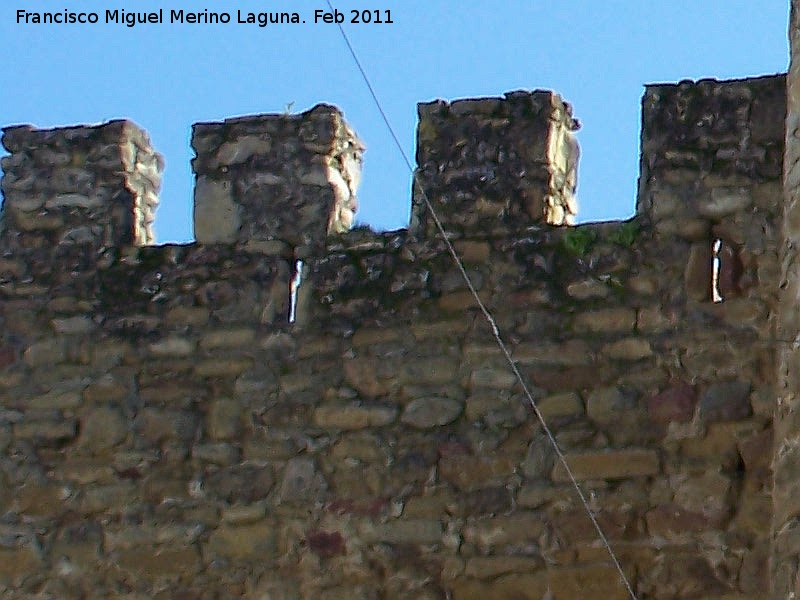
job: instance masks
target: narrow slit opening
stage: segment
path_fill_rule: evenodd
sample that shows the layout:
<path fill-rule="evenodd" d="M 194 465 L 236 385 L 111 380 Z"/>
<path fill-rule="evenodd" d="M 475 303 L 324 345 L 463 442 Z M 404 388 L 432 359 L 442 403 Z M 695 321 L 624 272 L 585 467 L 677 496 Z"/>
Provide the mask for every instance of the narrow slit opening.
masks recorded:
<path fill-rule="evenodd" d="M 303 260 L 297 260 L 294 265 L 295 274 L 290 283 L 290 300 L 289 323 L 294 323 L 296 320 L 297 298 L 297 292 L 302 282 Z"/>
<path fill-rule="evenodd" d="M 724 301 L 724 299 L 720 292 L 719 285 L 720 261 L 720 252 L 722 245 L 722 239 L 715 239 L 712 245 L 712 278 L 711 276 L 712 300 L 715 303 L 720 303 Z"/>

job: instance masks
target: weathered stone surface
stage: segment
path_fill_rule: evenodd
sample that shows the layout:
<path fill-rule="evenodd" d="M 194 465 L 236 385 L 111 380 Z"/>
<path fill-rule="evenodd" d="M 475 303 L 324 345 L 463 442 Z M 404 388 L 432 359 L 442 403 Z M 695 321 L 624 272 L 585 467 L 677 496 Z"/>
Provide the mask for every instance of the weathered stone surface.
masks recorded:
<path fill-rule="evenodd" d="M 271 144 L 269 139 L 265 139 L 254 135 L 246 135 L 231 141 L 223 143 L 215 155 L 216 163 L 211 162 L 209 166 L 232 165 L 243 163 L 255 155 L 266 154 L 271 150 Z"/>
<path fill-rule="evenodd" d="M 481 457 L 459 454 L 443 456 L 439 462 L 439 472 L 442 479 L 467 492 L 501 481 L 510 475 L 514 469 L 512 462 L 506 457 Z"/>
<path fill-rule="evenodd" d="M 657 507 L 646 513 L 645 518 L 648 531 L 651 535 L 670 540 L 682 540 L 697 532 L 703 531 L 711 527 L 710 519 L 701 513 L 689 511 L 675 504 L 670 504 Z"/>
<path fill-rule="evenodd" d="M 23 359 L 28 366 L 35 367 L 61 362 L 66 358 L 66 346 L 63 338 L 53 338 L 40 341 L 32 345 L 25 350 L 23 354 Z"/>
<path fill-rule="evenodd" d="M 730 510 L 729 495 L 732 489 L 732 480 L 719 472 L 711 472 L 696 476 L 690 476 L 680 482 L 676 482 L 674 499 L 676 503 L 687 510 L 701 514 L 713 521 L 720 521 L 728 516 Z"/>
<path fill-rule="evenodd" d="M 619 422 L 626 411 L 630 411 L 636 407 L 636 401 L 631 395 L 624 390 L 616 386 L 605 388 L 597 388 L 590 393 L 587 399 L 587 415 L 596 422 L 604 424 Z"/>
<path fill-rule="evenodd" d="M 211 331 L 207 333 L 201 338 L 200 343 L 201 348 L 208 349 L 235 347 L 247 347 L 252 343 L 255 338 L 255 331 L 251 329 L 232 329 L 221 331 Z"/>
<path fill-rule="evenodd" d="M 749 398 L 751 389 L 751 383 L 743 381 L 732 381 L 713 385 L 703 395 L 698 405 L 698 414 L 705 422 L 731 421 L 740 419 L 748 416 L 752 413 L 752 409 Z"/>
<path fill-rule="evenodd" d="M 507 556 L 503 557 L 478 557 L 467 560 L 464 574 L 469 577 L 480 579 L 491 579 L 508 573 L 528 574 L 533 573 L 541 569 L 544 565 L 544 561 L 539 557 L 522 557 Z"/>
<path fill-rule="evenodd" d="M 614 565 L 609 562 L 572 567 L 556 568 L 548 570 L 548 589 L 554 598 L 602 598 L 608 600 L 626 600 L 629 595 Z"/>
<path fill-rule="evenodd" d="M 206 420 L 206 429 L 210 438 L 218 440 L 226 440 L 234 438 L 239 434 L 242 428 L 242 421 L 244 417 L 241 404 L 231 399 L 219 399 L 210 404 Z"/>
<path fill-rule="evenodd" d="M 134 573 L 137 577 L 147 579 L 167 576 L 177 580 L 177 573 L 188 574 L 197 574 L 201 568 L 200 552 L 195 546 L 188 546 L 183 548 L 171 548 L 167 547 L 157 548 L 135 548 L 123 550 L 118 553 L 117 563 L 121 569 Z"/>
<path fill-rule="evenodd" d="M 633 448 L 624 450 L 612 450 L 591 452 L 571 453 L 567 456 L 567 461 L 573 474 L 578 481 L 600 479 L 621 479 L 654 475 L 660 471 L 660 463 L 658 455 L 655 451 L 651 450 Z M 555 482 L 564 482 L 570 480 L 562 464 L 558 461 L 555 465 L 552 476 Z"/>
<path fill-rule="evenodd" d="M 575 392 L 569 392 L 565 393 L 548 396 L 537 401 L 537 405 L 543 416 L 547 419 L 552 418 L 576 416 L 585 413 L 584 404 L 580 397 Z"/>
<path fill-rule="evenodd" d="M 233 200 L 231 183 L 226 181 L 215 181 L 206 177 L 199 177 L 196 183 L 194 203 L 194 230 L 197 241 L 203 243 L 230 243 L 235 241 L 242 222 L 242 211 L 240 206 Z"/>
<path fill-rule="evenodd" d="M 234 464 L 239 459 L 240 453 L 240 449 L 228 443 L 215 443 L 211 444 L 197 444 L 192 447 L 192 457 L 198 460 L 218 465 L 227 465 Z"/>
<path fill-rule="evenodd" d="M 129 393 L 128 388 L 124 382 L 118 380 L 110 375 L 97 378 L 96 382 L 84 388 L 82 395 L 85 402 L 92 404 L 119 401 L 123 400 L 128 397 Z"/>
<path fill-rule="evenodd" d="M 282 502 L 294 504 L 320 500 L 327 486 L 324 476 L 318 472 L 316 465 L 312 459 L 298 457 L 288 461 L 279 490 L 279 496 Z"/>
<path fill-rule="evenodd" d="M 583 340 L 576 339 L 557 344 L 553 344 L 538 342 L 518 345 L 513 352 L 513 359 L 522 364 L 540 365 L 544 364 L 566 366 L 585 366 L 591 364 L 593 357 L 593 353 L 588 343 Z"/>
<path fill-rule="evenodd" d="M 712 292 L 712 272 L 713 256 L 711 243 L 707 241 L 695 243 L 691 246 L 684 274 L 684 283 L 687 296 L 694 300 L 701 301 L 705 301 L 711 298 Z"/>
<path fill-rule="evenodd" d="M 149 349 L 155 356 L 189 356 L 193 351 L 196 345 L 191 341 L 182 337 L 173 336 L 153 343 L 149 345 Z"/>
<path fill-rule="evenodd" d="M 549 437 L 545 433 L 540 433 L 535 436 L 528 449 L 525 459 L 521 464 L 521 470 L 525 477 L 531 479 L 547 478 L 551 472 L 556 459 L 555 449 Z"/>
<path fill-rule="evenodd" d="M 412 401 L 406 406 L 401 417 L 401 422 L 419 429 L 427 429 L 448 424 L 456 420 L 463 410 L 462 403 L 445 398 L 420 398 Z"/>
<path fill-rule="evenodd" d="M 345 359 L 342 366 L 345 381 L 365 396 L 370 398 L 385 395 L 390 390 L 390 379 L 387 373 L 385 376 L 379 362 L 374 359 L 356 358 L 354 359 Z"/>
<path fill-rule="evenodd" d="M 459 580 L 452 585 L 453 600 L 481 600 L 487 598 L 496 598 L 500 600 L 540 600 L 547 597 L 548 587 L 546 573 L 542 572 L 541 574 L 515 574 L 501 577 L 490 583 L 484 583 L 479 580 L 471 579 Z"/>
<path fill-rule="evenodd" d="M 546 531 L 546 524 L 539 514 L 533 513 L 518 512 L 511 516 L 496 516 L 491 518 L 478 520 L 466 524 L 462 531 L 464 541 L 475 545 L 485 550 L 510 546 L 522 545 L 534 548 L 538 547 L 539 539 Z"/>
<path fill-rule="evenodd" d="M 80 420 L 80 434 L 79 443 L 95 452 L 102 451 L 113 447 L 125 440 L 129 431 L 129 422 L 119 409 L 114 407 L 96 407 L 89 412 Z"/>
<path fill-rule="evenodd" d="M 470 382 L 473 388 L 486 388 L 502 390 L 511 389 L 517 382 L 515 375 L 506 366 L 493 368 L 485 368 L 474 371 L 470 377 Z"/>
<path fill-rule="evenodd" d="M 632 331 L 635 325 L 636 319 L 636 314 L 634 310 L 623 308 L 612 308 L 581 313 L 575 319 L 575 327 L 598 333 L 605 332 L 618 332 L 623 333 Z"/>
<path fill-rule="evenodd" d="M 219 358 L 202 361 L 195 365 L 194 370 L 197 375 L 201 377 L 215 377 L 236 376 L 240 375 L 253 366 L 253 359 L 246 357 L 240 357 L 238 358 Z"/>
<path fill-rule="evenodd" d="M 603 348 L 603 353 L 610 358 L 631 361 L 637 361 L 652 356 L 653 352 L 650 344 L 647 340 L 639 338 L 626 338 L 607 345 Z"/>
<path fill-rule="evenodd" d="M 274 523 L 267 521 L 264 522 L 237 526 L 223 525 L 216 529 L 210 536 L 203 552 L 211 558 L 218 557 L 231 560 L 241 559 L 245 560 L 258 561 L 270 560 L 278 557 L 278 551 L 276 539 L 277 530 Z"/>
<path fill-rule="evenodd" d="M 76 316 L 67 318 L 58 318 L 51 321 L 54 331 L 61 334 L 85 334 L 95 330 L 96 324 L 90 318 L 83 316 Z"/>
<path fill-rule="evenodd" d="M 137 416 L 134 422 L 134 426 L 139 435 L 146 440 L 156 443 L 171 439 L 175 439 L 184 441 L 192 439 L 196 433 L 199 422 L 198 416 L 188 411 L 173 411 L 150 408 L 144 408 Z"/>
<path fill-rule="evenodd" d="M 359 528 L 359 535 L 368 543 L 382 542 L 392 544 L 409 544 L 428 545 L 437 544 L 442 541 L 443 531 L 442 524 L 437 520 L 413 519 L 398 519 L 379 525 L 365 524 Z"/>
<path fill-rule="evenodd" d="M 203 479 L 203 489 L 210 497 L 220 499 L 231 504 L 238 505 L 244 504 L 248 505 L 266 498 L 273 488 L 275 483 L 275 479 L 271 468 L 267 466 L 259 466 L 251 464 L 240 464 L 212 471 Z"/>
<path fill-rule="evenodd" d="M 32 540 L 27 543 L 18 547 L 10 549 L 4 548 L 0 548 L 0 579 L 4 584 L 12 586 L 35 573 L 42 568 L 44 561 L 39 547 Z"/>
<path fill-rule="evenodd" d="M 749 190 L 743 187 L 735 188 L 718 187 L 711 190 L 710 197 L 698 203 L 698 211 L 701 216 L 711 219 L 720 219 L 725 216 L 743 211 L 750 207 L 752 203 L 752 199 Z"/>
<path fill-rule="evenodd" d="M 680 422 L 687 422 L 692 419 L 697 401 L 696 393 L 693 386 L 686 383 L 677 383 L 648 400 L 647 406 L 650 418 L 659 423 Z"/>
<path fill-rule="evenodd" d="M 51 419 L 27 420 L 16 423 L 13 427 L 14 437 L 20 439 L 29 439 L 38 440 L 44 442 L 59 442 L 72 439 L 76 437 L 77 429 L 77 423 L 75 419 L 70 418 L 66 419 L 53 418 Z"/>
<path fill-rule="evenodd" d="M 347 404 L 325 405 L 317 408 L 314 412 L 314 421 L 318 426 L 327 428 L 351 430 L 387 425 L 395 421 L 399 412 L 396 407 L 384 405 L 370 405 L 359 403 L 349 403 Z"/>

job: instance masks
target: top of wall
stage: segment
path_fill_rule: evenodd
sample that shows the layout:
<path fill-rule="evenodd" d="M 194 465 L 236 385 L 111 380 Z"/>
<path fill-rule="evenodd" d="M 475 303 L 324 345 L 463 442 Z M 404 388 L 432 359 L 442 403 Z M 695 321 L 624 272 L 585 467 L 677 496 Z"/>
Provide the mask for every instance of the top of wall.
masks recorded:
<path fill-rule="evenodd" d="M 196 176 L 194 223 L 197 243 L 232 243 L 254 249 L 284 244 L 301 254 L 320 254 L 328 235 L 348 232 L 354 219 L 364 146 L 337 108 L 325 104 L 298 115 L 259 115 L 193 125 L 192 145 L 196 155 L 191 164 Z M 504 97 L 420 104 L 418 177 L 430 195 L 445 190 L 448 209 L 440 212 L 449 227 L 479 232 L 491 221 L 562 224 L 571 222 L 577 210 L 573 195 L 577 165 L 577 146 L 571 132 L 577 127 L 568 104 L 551 92 L 511 92 Z M 5 128 L 3 140 L 11 156 L 4 158 L 4 240 L 18 247 L 71 245 L 77 236 L 95 249 L 152 244 L 151 226 L 163 160 L 150 146 L 146 133 L 127 120 L 99 126 L 37 130 L 29 126 Z M 414 210 L 413 230 L 421 236 L 435 235 L 425 209 Z M 462 222 L 477 192 L 485 199 L 478 205 L 483 221 Z M 123 191 L 131 197 L 126 200 L 114 195 Z"/>
<path fill-rule="evenodd" d="M 540 91 L 507 93 L 504 97 L 420 103 L 416 177 L 410 230 L 397 236 L 353 234 L 348 239 L 330 238 L 349 231 L 356 210 L 363 144 L 336 107 L 322 104 L 300 115 L 260 115 L 194 125 L 191 144 L 197 154 L 192 163 L 197 181 L 194 197 L 195 231 L 198 245 L 231 245 L 244 251 L 296 259 L 323 255 L 343 246 L 385 248 L 399 238 L 434 242 L 439 235 L 419 187 L 423 188 L 451 239 L 504 238 L 545 234 L 551 225 L 571 224 L 578 210 L 574 195 L 579 151 L 573 133 L 578 127 L 570 106 L 554 92 Z M 28 265 L 60 258 L 79 271 L 91 270 L 127 247 L 153 244 L 152 225 L 163 163 L 144 131 L 129 121 L 114 121 L 104 125 L 38 130 L 26 125 L 3 129 L 3 144 L 12 154 L 3 159 L 3 214 L 0 223 L 0 242 L 4 255 Z M 648 85 L 643 100 L 642 153 L 638 219 L 662 233 L 708 231 L 730 211 L 747 212 L 753 205 L 735 190 L 753 181 L 772 181 L 780 178 L 785 106 L 785 75 L 719 82 L 714 80 Z M 677 173 L 695 173 L 702 182 L 696 193 L 673 193 L 667 188 Z"/>

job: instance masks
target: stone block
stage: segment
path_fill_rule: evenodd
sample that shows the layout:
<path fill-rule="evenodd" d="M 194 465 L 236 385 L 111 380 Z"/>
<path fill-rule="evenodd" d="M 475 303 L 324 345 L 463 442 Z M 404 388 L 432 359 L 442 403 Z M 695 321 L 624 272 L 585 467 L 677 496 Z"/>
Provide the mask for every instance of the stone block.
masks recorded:
<path fill-rule="evenodd" d="M 203 547 L 204 560 L 208 561 L 219 558 L 237 561 L 268 561 L 278 558 L 279 554 L 276 541 L 277 527 L 270 521 L 237 526 L 229 525 L 221 525 L 209 536 L 208 541 Z"/>
<path fill-rule="evenodd" d="M 547 528 L 547 524 L 540 513 L 516 511 L 516 513 L 506 516 L 499 515 L 488 518 L 477 518 L 468 520 L 462 530 L 464 541 L 474 545 L 486 552 L 509 547 L 538 549 L 538 545 Z"/>
<path fill-rule="evenodd" d="M 28 419 L 15 423 L 13 427 L 14 438 L 21 439 L 35 440 L 43 444 L 51 444 L 64 442 L 75 438 L 77 433 L 77 421 L 73 418 L 54 418 L 50 419 L 40 419 L 34 420 Z"/>
<path fill-rule="evenodd" d="M 600 387 L 596 388 L 589 393 L 587 399 L 587 416 L 597 423 L 604 424 L 612 424 L 619 421 L 628 413 L 636 409 L 637 405 L 636 398 L 628 391 L 616 386 L 611 387 Z"/>
<path fill-rule="evenodd" d="M 24 579 L 40 571 L 45 565 L 40 548 L 32 541 L 23 545 L 13 548 L 0 548 L 0 582 L 8 586 L 14 586 L 20 583 Z"/>
<path fill-rule="evenodd" d="M 45 365 L 63 362 L 66 357 L 66 347 L 65 340 L 59 337 L 42 340 L 29 346 L 23 353 L 23 360 L 28 366 L 33 368 Z"/>
<path fill-rule="evenodd" d="M 446 398 L 419 398 L 411 401 L 404 409 L 400 420 L 406 424 L 419 429 L 428 429 L 445 425 L 457 419 L 463 411 L 462 403 Z"/>
<path fill-rule="evenodd" d="M 358 527 L 360 536 L 367 544 L 379 542 L 390 544 L 417 545 L 432 545 L 441 543 L 444 533 L 441 521 L 430 519 L 397 519 L 380 524 L 365 523 Z"/>
<path fill-rule="evenodd" d="M 647 405 L 649 415 L 652 420 L 659 423 L 682 422 L 687 422 L 692 419 L 697 401 L 696 393 L 692 385 L 680 382 L 675 384 L 649 399 Z"/>
<path fill-rule="evenodd" d="M 674 542 L 686 541 L 693 535 L 713 528 L 713 521 L 700 512 L 693 512 L 675 504 L 668 504 L 654 508 L 646 513 L 645 518 L 647 529 L 650 535 Z"/>
<path fill-rule="evenodd" d="M 220 465 L 224 467 L 211 471 L 203 478 L 203 489 L 210 497 L 221 500 L 234 505 L 248 505 L 265 499 L 273 489 L 275 482 L 275 478 L 271 467 L 244 463 L 246 464 Z"/>
<path fill-rule="evenodd" d="M 710 301 L 712 293 L 712 267 L 713 255 L 711 241 L 705 241 L 692 244 L 689 254 L 684 272 L 684 283 L 687 296 L 692 299 L 698 301 Z"/>
<path fill-rule="evenodd" d="M 747 210 L 752 204 L 752 200 L 749 189 L 742 187 L 719 187 L 711 190 L 710 196 L 699 201 L 697 207 L 698 213 L 704 217 L 717 220 L 729 215 Z"/>
<path fill-rule="evenodd" d="M 196 575 L 200 572 L 202 564 L 199 549 L 194 546 L 186 546 L 182 548 L 156 547 L 137 547 L 118 551 L 115 562 L 122 569 L 136 575 L 140 580 L 151 581 L 161 578 L 166 578 L 175 581 Z"/>
<path fill-rule="evenodd" d="M 281 502 L 295 504 L 317 501 L 321 500 L 327 487 L 327 483 L 322 473 L 319 472 L 313 458 L 298 457 L 288 460 L 278 492 Z"/>
<path fill-rule="evenodd" d="M 399 412 L 397 408 L 389 405 L 372 405 L 360 403 L 341 403 L 337 404 L 324 405 L 314 409 L 314 421 L 317 426 L 326 428 L 348 430 L 353 430 L 385 426 L 394 422 L 397 418 Z"/>
<path fill-rule="evenodd" d="M 240 375 L 253 366 L 253 359 L 248 357 L 237 357 L 225 358 L 219 357 L 219 358 L 204 360 L 195 364 L 194 371 L 199 377 L 234 377 Z"/>
<path fill-rule="evenodd" d="M 579 395 L 573 392 L 565 392 L 565 393 L 548 396 L 537 401 L 537 406 L 545 419 L 565 417 L 564 418 L 577 416 L 585 413 L 584 405 Z"/>
<path fill-rule="evenodd" d="M 210 404 L 206 418 L 206 431 L 210 438 L 217 440 L 229 440 L 234 438 L 241 432 L 245 409 L 242 404 L 233 400 L 223 398 L 214 401 Z"/>
<path fill-rule="evenodd" d="M 640 338 L 626 338 L 604 346 L 601 351 L 605 355 L 613 359 L 629 361 L 637 361 L 652 356 L 653 352 L 650 344 L 647 340 Z"/>
<path fill-rule="evenodd" d="M 128 420 L 118 408 L 109 406 L 93 408 L 81 418 L 79 444 L 93 452 L 101 452 L 109 449 L 119 444 L 125 440 L 130 429 Z"/>
<path fill-rule="evenodd" d="M 604 309 L 584 312 L 577 315 L 574 320 L 574 326 L 579 330 L 585 329 L 591 332 L 600 333 L 623 333 L 632 332 L 636 322 L 636 313 L 633 309 L 621 308 Z"/>
<path fill-rule="evenodd" d="M 457 454 L 443 456 L 439 461 L 439 477 L 444 481 L 450 483 L 465 492 L 469 492 L 504 481 L 514 473 L 514 465 L 508 457 L 500 456 L 495 457 L 487 456 L 477 456 Z"/>
<path fill-rule="evenodd" d="M 540 600 L 546 598 L 549 590 L 546 573 L 542 572 L 538 574 L 512 574 L 501 577 L 491 583 L 487 583 L 479 580 L 471 579 L 458 580 L 452 584 L 452 594 L 453 600 L 484 600 L 490 598 L 500 600 Z"/>
<path fill-rule="evenodd" d="M 750 399 L 751 383 L 744 381 L 730 381 L 710 386 L 700 400 L 698 407 L 698 414 L 706 422 L 734 421 L 748 417 L 752 414 Z"/>
<path fill-rule="evenodd" d="M 580 598 L 601 598 L 605 600 L 628 600 L 630 597 L 618 572 L 613 564 L 609 562 L 567 567 L 552 568 L 548 570 L 547 584 L 554 600 L 568 600 Z"/>
<path fill-rule="evenodd" d="M 492 557 L 475 557 L 467 560 L 464 575 L 481 580 L 494 579 L 500 576 L 514 573 L 524 575 L 528 575 L 540 570 L 544 567 L 544 560 L 540 557 L 510 556 L 496 556 Z"/>
<path fill-rule="evenodd" d="M 240 456 L 240 452 L 239 448 L 231 444 L 220 442 L 221 443 L 201 444 L 195 444 L 192 448 L 191 454 L 193 458 L 203 462 L 223 466 L 236 463 Z"/>
<path fill-rule="evenodd" d="M 148 347 L 151 353 L 156 356 L 173 357 L 188 356 L 192 354 L 196 346 L 194 342 L 184 337 L 176 336 L 172 336 L 156 342 L 151 343 Z"/>
<path fill-rule="evenodd" d="M 618 450 L 607 450 L 573 453 L 569 453 L 566 458 L 572 472 L 578 481 L 610 479 L 611 480 L 650 476 L 660 473 L 660 460 L 657 452 L 652 450 L 633 448 Z M 561 462 L 556 462 L 551 478 L 556 482 L 565 482 L 569 481 L 568 475 Z"/>
<path fill-rule="evenodd" d="M 242 222 L 242 208 L 233 200 L 232 191 L 232 184 L 228 181 L 215 181 L 207 177 L 198 177 L 195 188 L 194 197 L 194 227 L 195 239 L 200 243 L 212 244 L 217 243 L 234 243 L 237 239 Z"/>

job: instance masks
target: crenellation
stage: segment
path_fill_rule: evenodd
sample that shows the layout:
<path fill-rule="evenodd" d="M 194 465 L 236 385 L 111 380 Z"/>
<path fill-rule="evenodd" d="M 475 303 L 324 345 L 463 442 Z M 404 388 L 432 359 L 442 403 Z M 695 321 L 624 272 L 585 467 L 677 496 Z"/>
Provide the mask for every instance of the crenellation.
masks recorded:
<path fill-rule="evenodd" d="M 573 224 L 578 211 L 575 196 L 577 181 L 578 146 L 573 133 L 579 126 L 570 106 L 553 92 L 541 91 L 529 92 L 508 92 L 503 98 L 488 98 L 447 102 L 441 100 L 418 104 L 417 157 L 411 229 L 413 234 L 431 238 L 438 233 L 419 189 L 420 184 L 431 202 L 441 207 L 439 216 L 448 234 L 473 236 L 481 231 L 491 231 L 499 225 L 546 223 L 553 225 Z"/>
<path fill-rule="evenodd" d="M 352 227 L 357 204 L 356 194 L 361 175 L 361 155 L 365 148 L 337 108 L 327 105 L 319 105 L 300 115 L 267 115 L 229 119 L 221 123 L 200 123 L 193 126 L 192 145 L 197 155 L 192 164 L 197 180 L 195 195 L 195 236 L 199 243 L 245 243 L 254 247 L 265 241 L 279 240 L 293 248 L 307 246 L 317 253 L 324 245 L 328 234 L 344 233 Z"/>
<path fill-rule="evenodd" d="M 18 244 L 23 248 L 49 248 L 57 252 L 70 247 L 90 247 L 93 254 L 108 248 L 148 245 L 154 243 L 153 224 L 164 159 L 152 149 L 146 133 L 130 121 L 120 120 L 102 125 L 40 130 L 27 125 L 10 127 L 3 129 L 3 145 L 12 154 L 3 159 L 4 176 L 2 182 L 4 201 L 2 239 L 8 246 Z"/>
<path fill-rule="evenodd" d="M 410 229 L 378 233 L 351 224 L 363 145 L 334 107 L 322 105 L 299 115 L 262 115 L 194 125 L 196 244 L 153 246 L 135 234 L 134 188 L 154 193 L 160 161 L 130 122 L 47 131 L 6 129 L 4 229 L 0 238 L 0 589 L 10 599 L 33 597 L 193 597 L 450 598 L 628 597 L 551 444 L 416 192 Z M 761 598 L 769 585 L 768 556 L 791 551 L 789 533 L 774 534 L 771 523 L 794 519 L 793 444 L 777 444 L 777 460 L 772 455 L 774 396 L 797 382 L 776 374 L 783 207 L 776 165 L 783 153 L 784 76 L 750 80 L 652 86 L 645 92 L 642 169 L 638 215 L 629 221 L 566 226 L 575 212 L 576 124 L 567 104 L 552 92 L 513 92 L 506 97 L 420 104 L 418 170 L 479 298 L 492 313 L 509 351 L 580 484 L 640 598 Z M 302 269 L 294 323 L 289 316 L 297 269 Z M 94 237 L 80 241 L 64 234 L 84 225 Z M 783 470 L 773 493 L 771 464 Z"/>

